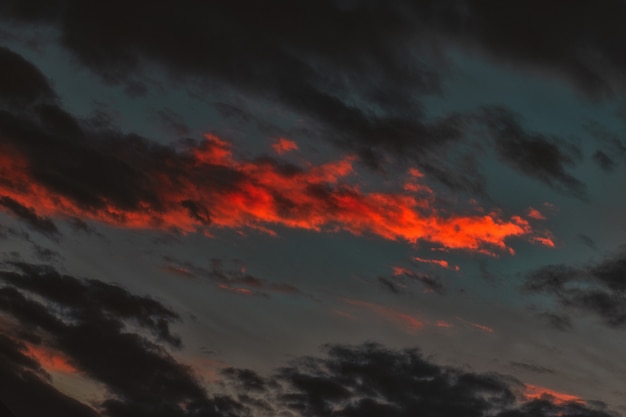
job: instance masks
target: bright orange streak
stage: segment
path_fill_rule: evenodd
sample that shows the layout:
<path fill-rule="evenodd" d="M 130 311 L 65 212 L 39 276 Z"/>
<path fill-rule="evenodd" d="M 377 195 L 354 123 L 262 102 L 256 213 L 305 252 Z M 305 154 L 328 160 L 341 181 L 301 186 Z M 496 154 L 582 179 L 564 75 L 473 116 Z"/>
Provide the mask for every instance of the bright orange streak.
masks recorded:
<path fill-rule="evenodd" d="M 551 247 L 555 247 L 556 246 L 553 240 L 549 237 L 543 237 L 537 236 L 532 238 L 532 241 L 539 243 L 545 246 Z"/>
<path fill-rule="evenodd" d="M 70 365 L 65 357 L 53 351 L 44 348 L 31 345 L 28 345 L 26 354 L 34 359 L 45 369 L 50 372 L 59 372 L 71 374 L 77 372 L 77 369 Z"/>
<path fill-rule="evenodd" d="M 242 288 L 232 287 L 225 284 L 221 284 L 217 286 L 223 290 L 231 292 L 238 294 L 247 295 L 253 295 L 253 293 L 250 289 Z"/>
<path fill-rule="evenodd" d="M 31 177 L 27 160 L 14 152 L 0 154 L 0 195 L 8 196 L 26 207 L 36 208 L 39 215 L 64 215 L 97 221 L 120 227 L 169 230 L 176 229 L 184 233 L 200 231 L 206 234 L 209 227 L 233 228 L 239 230 L 249 228 L 272 234 L 272 227 L 279 226 L 317 231 L 347 231 L 355 235 L 368 234 L 391 240 L 401 240 L 413 243 L 423 240 L 448 249 L 463 249 L 494 255 L 494 250 L 514 251 L 505 243 L 508 238 L 518 236 L 532 237 L 529 223 L 517 215 L 506 221 L 496 212 L 477 215 L 442 215 L 431 200 L 402 193 L 365 193 L 343 181 L 353 172 L 355 157 L 349 156 L 341 160 L 316 166 L 310 165 L 305 168 L 287 170 L 271 160 L 238 161 L 234 159 L 230 144 L 213 135 L 207 134 L 203 143 L 177 155 L 175 160 L 167 161 L 167 166 L 176 166 L 176 172 L 146 172 L 153 180 L 159 200 L 158 204 L 143 200 L 132 210 L 123 209 L 109 201 L 106 206 L 98 208 L 84 208 L 69 197 L 48 189 Z M 206 176 L 207 168 L 218 167 L 232 173 L 233 181 L 222 188 Z M 193 212 L 182 203 L 192 201 L 199 211 Z M 546 240 L 537 240 L 538 243 L 549 245 Z"/>
<path fill-rule="evenodd" d="M 436 323 L 436 326 L 439 327 L 446 328 L 453 327 L 453 325 L 447 322 L 442 320 L 438 320 Z"/>
<path fill-rule="evenodd" d="M 434 264 L 439 266 L 443 268 L 449 268 L 449 264 L 446 260 L 428 259 L 421 258 L 417 257 L 413 258 L 418 262 L 425 263 Z"/>
<path fill-rule="evenodd" d="M 295 142 L 285 138 L 278 138 L 272 145 L 272 147 L 277 154 L 282 155 L 289 152 L 300 149 Z"/>
<path fill-rule="evenodd" d="M 579 397 L 574 395 L 562 393 L 545 388 L 533 385 L 526 384 L 525 389 L 524 396 L 526 400 L 548 399 L 555 404 L 560 405 L 569 402 L 576 402 L 584 404 L 586 402 Z"/>
<path fill-rule="evenodd" d="M 233 287 L 223 284 L 219 284 L 221 285 L 217 286 L 221 289 L 235 293 L 245 295 L 251 295 L 253 294 L 251 290 L 245 288 L 241 288 Z"/>
<path fill-rule="evenodd" d="M 421 321 L 407 314 L 373 303 L 358 300 L 348 299 L 343 300 L 348 304 L 365 308 L 393 322 L 402 326 L 409 331 L 414 331 L 420 328 L 425 324 Z"/>

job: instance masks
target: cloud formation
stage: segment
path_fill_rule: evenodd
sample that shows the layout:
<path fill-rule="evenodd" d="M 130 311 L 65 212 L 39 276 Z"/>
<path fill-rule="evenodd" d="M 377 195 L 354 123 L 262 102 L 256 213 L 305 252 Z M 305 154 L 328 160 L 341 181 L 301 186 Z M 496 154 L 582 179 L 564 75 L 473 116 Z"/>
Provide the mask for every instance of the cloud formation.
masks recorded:
<path fill-rule="evenodd" d="M 496 152 L 501 160 L 520 172 L 535 178 L 558 190 L 572 195 L 582 199 L 586 198 L 586 186 L 568 171 L 567 167 L 575 166 L 577 161 L 581 158 L 581 152 L 577 147 L 563 142 L 557 138 L 547 136 L 539 133 L 529 132 L 524 129 L 514 115 L 509 110 L 499 107 L 492 107 L 485 110 L 483 116 L 486 124 L 494 139 Z"/>
<path fill-rule="evenodd" d="M 626 323 L 626 267 L 626 254 L 619 253 L 597 263 L 579 267 L 561 264 L 545 266 L 528 274 L 525 285 L 526 289 L 533 292 L 548 294 L 556 299 L 563 306 L 594 314 L 602 319 L 607 325 L 615 327 L 623 327 Z"/>
<path fill-rule="evenodd" d="M 426 359 L 416 349 L 392 350 L 377 344 L 364 344 L 355 346 L 333 345 L 327 346 L 327 357 L 301 357 L 269 379 L 250 372 L 228 370 L 226 375 L 235 381 L 235 386 L 250 386 L 248 402 L 263 401 L 276 396 L 277 401 L 272 403 L 268 415 L 276 415 L 315 416 L 332 415 L 349 417 L 356 416 L 379 416 L 400 417 L 414 415 L 452 417 L 457 416 L 478 417 L 487 415 L 497 417 L 554 417 L 559 416 L 578 417 L 610 417 L 611 413 L 597 406 L 588 404 L 576 396 L 530 385 L 525 385 L 508 377 L 495 374 L 481 374 L 439 365 Z"/>
<path fill-rule="evenodd" d="M 159 145 L 141 137 L 73 118 L 52 99 L 38 100 L 19 111 L 0 110 L 0 194 L 5 207 L 37 227 L 53 228 L 45 216 L 61 216 L 101 222 L 120 227 L 174 230 L 185 233 L 219 228 L 252 229 L 274 234 L 276 226 L 317 231 L 346 231 L 356 235 L 371 235 L 385 239 L 410 242 L 425 241 L 444 248 L 492 253 L 496 250 L 514 252 L 506 241 L 510 237 L 531 236 L 532 230 L 529 222 L 517 215 L 505 220 L 498 212 L 471 214 L 444 213 L 432 203 L 432 190 L 422 184 L 417 189 L 415 177 L 410 182 L 414 187 L 402 193 L 366 192 L 347 179 L 355 174 L 353 156 L 319 165 L 298 166 L 268 157 L 249 160 L 237 159 L 231 144 L 212 134 L 206 134 L 202 142 L 187 140 L 174 147 Z"/>
<path fill-rule="evenodd" d="M 597 403 L 588 403 L 574 395 L 532 385 L 526 385 L 502 375 L 477 373 L 439 365 L 426 359 L 415 349 L 396 351 L 374 344 L 354 346 L 329 346 L 324 357 L 302 357 L 264 377 L 246 369 L 225 368 L 221 372 L 223 378 L 215 388 L 224 387 L 229 394 L 209 395 L 190 367 L 179 363 L 166 349 L 180 346 L 180 341 L 169 330 L 170 323 L 178 318 L 177 314 L 151 298 L 134 295 L 115 285 L 63 275 L 48 267 L 19 263 L 5 264 L 0 276 L 5 285 L 0 290 L 0 309 L 3 313 L 0 336 L 0 378 L 6 388 L 3 394 L 7 407 L 19 416 L 28 417 L 37 415 L 93 417 L 160 416 L 188 417 L 201 415 L 220 417 L 268 416 L 281 414 L 305 417 L 331 414 L 341 416 L 386 415 L 391 417 L 421 414 L 436 416 L 553 417 L 557 416 L 608 417 L 612 415 Z M 108 395 L 103 400 L 88 406 L 55 389 L 48 372 L 75 373 L 103 384 Z M 387 317 L 408 322 L 408 316 L 397 315 L 372 304 L 354 301 L 353 305 L 370 309 Z M 130 330 L 129 323 L 137 325 L 139 330 Z"/>
<path fill-rule="evenodd" d="M 170 332 L 170 323 L 178 319 L 178 315 L 153 299 L 134 295 L 117 286 L 93 280 L 83 280 L 60 274 L 52 268 L 24 263 L 6 264 L 0 274 L 0 280 L 5 284 L 0 290 L 0 309 L 9 320 L 2 328 L 2 346 L 0 375 L 9 391 L 3 391 L 3 401 L 19 416 L 54 415 L 125 417 L 130 416 L 179 416 L 214 415 L 219 404 L 223 411 L 220 416 L 232 415 L 228 399 L 210 399 L 190 368 L 176 361 L 166 348 L 179 348 L 181 340 Z M 78 374 L 104 385 L 106 397 L 91 408 L 57 391 L 50 383 L 47 373 L 54 371 Z M 137 326 L 138 332 L 129 330 L 130 325 Z"/>

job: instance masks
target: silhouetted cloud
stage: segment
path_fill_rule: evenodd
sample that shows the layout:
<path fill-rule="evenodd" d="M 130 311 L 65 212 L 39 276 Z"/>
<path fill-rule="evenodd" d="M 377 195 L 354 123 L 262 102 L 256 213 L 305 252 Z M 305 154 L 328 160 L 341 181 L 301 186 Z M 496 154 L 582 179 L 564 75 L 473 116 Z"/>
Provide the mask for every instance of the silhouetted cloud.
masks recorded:
<path fill-rule="evenodd" d="M 270 293 L 289 295 L 302 295 L 307 296 L 300 289 L 290 284 L 282 282 L 273 282 L 269 280 L 255 276 L 247 272 L 244 266 L 239 261 L 228 262 L 224 260 L 215 258 L 210 260 L 210 266 L 207 268 L 199 266 L 191 262 L 178 260 L 167 256 L 163 258 L 167 263 L 162 269 L 167 272 L 176 275 L 187 278 L 203 277 L 208 278 L 215 284 L 217 288 L 223 290 L 244 295 L 258 295 L 268 297 Z"/>
<path fill-rule="evenodd" d="M 626 282 L 624 278 L 626 274 L 626 254 L 621 253 L 588 266 L 579 267 L 560 264 L 543 267 L 528 274 L 525 288 L 534 292 L 544 293 L 552 296 L 564 306 L 592 313 L 600 317 L 610 326 L 619 327 L 626 325 Z"/>
<path fill-rule="evenodd" d="M 235 382 L 235 386 L 246 387 L 253 398 L 269 400 L 273 407 L 269 414 L 289 413 L 296 416 L 381 416 L 398 417 L 414 415 L 450 417 L 462 416 L 475 417 L 489 415 L 499 417 L 549 417 L 561 416 L 608 417 L 612 415 L 609 411 L 586 402 L 578 397 L 539 387 L 523 384 L 511 378 L 496 374 L 483 374 L 439 365 L 426 359 L 416 349 L 392 350 L 377 344 L 365 344 L 355 346 L 331 345 L 327 347 L 327 357 L 299 357 L 291 365 L 281 368 L 273 377 L 265 378 L 253 373 L 228 369 L 224 374 Z"/>
<path fill-rule="evenodd" d="M 32 208 L 26 207 L 9 197 L 0 195 L 0 205 L 19 219 L 23 221 L 33 229 L 43 234 L 51 236 L 55 236 L 59 234 L 59 232 L 56 226 L 52 220 L 48 218 L 39 216 Z"/>
<path fill-rule="evenodd" d="M 11 394 L 3 399 L 21 417 L 41 415 L 45 407 L 50 407 L 50 416 L 70 415 L 92 417 L 160 416 L 187 417 L 202 415 L 220 417 L 278 415 L 284 412 L 303 417 L 335 414 L 345 416 L 384 415 L 392 417 L 420 414 L 431 416 L 523 416 L 544 417 L 565 416 L 611 417 L 606 410 L 573 395 L 522 383 L 500 375 L 479 373 L 438 365 L 422 357 L 417 350 L 391 350 L 375 344 L 355 346 L 329 345 L 327 357 L 301 357 L 266 377 L 247 369 L 227 368 L 221 373 L 225 379 L 222 383 L 234 397 L 222 394 L 209 396 L 188 367 L 176 361 L 165 348 L 180 346 L 180 342 L 169 330 L 170 323 L 178 318 L 177 314 L 151 298 L 134 295 L 115 285 L 61 275 L 52 268 L 23 263 L 6 263 L 0 277 L 5 284 L 0 290 L 0 308 L 17 326 L 3 324 L 0 340 L 0 377 Z M 106 386 L 107 397 L 93 409 L 59 392 L 51 384 L 46 371 L 78 373 Z M 154 336 L 154 341 L 143 333 L 129 331 L 127 323 L 133 323 Z M 381 308 L 372 304 L 356 302 L 358 306 Z M 393 313 L 393 317 L 404 320 L 405 316 Z M 380 313 L 390 317 L 390 309 Z"/>
<path fill-rule="evenodd" d="M 0 309 L 17 321 L 17 327 L 7 330 L 4 341 L 13 348 L 0 359 L 10 361 L 1 371 L 1 377 L 12 381 L 24 375 L 29 377 L 21 385 L 10 384 L 17 394 L 3 399 L 18 413 L 28 417 L 43 414 L 33 412 L 38 400 L 23 404 L 20 399 L 40 394 L 42 401 L 38 407 L 50 406 L 53 400 L 60 403 L 53 415 L 96 416 L 94 411 L 56 392 L 45 378 L 40 364 L 29 356 L 21 353 L 22 363 L 10 360 L 12 356 L 27 349 L 16 340 L 23 339 L 36 349 L 53 349 L 64 355 L 70 373 L 72 369 L 106 386 L 107 398 L 98 404 L 98 412 L 110 417 L 135 416 L 179 416 L 212 415 L 227 416 L 240 406 L 225 397 L 210 399 L 202 386 L 187 366 L 180 363 L 164 348 L 168 345 L 177 349 L 181 344 L 181 340 L 170 332 L 170 323 L 178 318 L 177 314 L 151 298 L 132 295 L 121 287 L 93 280 L 82 280 L 66 275 L 61 275 L 52 268 L 22 263 L 12 263 L 5 266 L 0 278 L 6 285 L 0 289 Z M 138 325 L 142 332 L 128 331 L 127 324 Z M 151 333 L 157 340 L 151 340 L 143 332 Z M 76 412 L 67 411 L 70 406 L 75 408 Z M 51 398 L 48 402 L 42 400 L 47 396 Z"/>
<path fill-rule="evenodd" d="M 611 158 L 602 150 L 597 150 L 593 155 L 593 160 L 605 171 L 610 172 L 614 169 L 615 165 L 615 161 Z"/>
<path fill-rule="evenodd" d="M 583 199 L 586 197 L 586 186 L 569 172 L 566 167 L 575 165 L 581 154 L 578 148 L 557 138 L 526 131 L 520 124 L 513 113 L 503 107 L 492 107 L 485 110 L 483 114 L 484 120 L 494 138 L 495 148 L 501 160 L 517 170 L 525 174 L 540 180 L 556 189 Z"/>
<path fill-rule="evenodd" d="M 0 47 L 0 103 L 5 104 L 1 107 L 7 106 L 24 105 L 52 99 L 56 96 L 55 95 L 47 79 L 35 66 L 18 54 L 4 47 Z"/>
<path fill-rule="evenodd" d="M 556 372 L 552 369 L 539 365 L 522 362 L 519 362 L 513 361 L 509 363 L 514 367 L 537 373 L 544 374 L 551 374 Z"/>
<path fill-rule="evenodd" d="M 231 144 L 212 134 L 206 134 L 203 141 L 186 140 L 175 146 L 161 145 L 133 134 L 122 133 L 109 126 L 76 119 L 52 102 L 29 107 L 27 111 L 0 110 L 0 195 L 4 196 L 4 206 L 40 227 L 53 228 L 41 215 L 62 216 L 102 222 L 120 227 L 169 230 L 185 232 L 206 231 L 208 227 L 241 229 L 248 228 L 274 234 L 273 227 L 278 226 L 316 231 L 344 230 L 356 235 L 369 234 L 385 239 L 412 242 L 423 240 L 441 247 L 491 253 L 495 250 L 513 251 L 506 242 L 509 237 L 532 237 L 532 229 L 528 221 L 518 216 L 505 220 L 496 210 L 487 214 L 481 209 L 465 214 L 445 214 L 434 204 L 433 193 L 425 184 L 419 188 L 429 192 L 427 197 L 413 192 L 363 192 L 346 178 L 355 174 L 353 165 L 357 157 L 350 155 L 324 164 L 299 166 L 273 158 L 237 159 Z"/>
<path fill-rule="evenodd" d="M 617 0 L 612 0 L 593 6 L 580 0 L 567 3 L 568 19 L 562 19 L 560 2 L 547 7 L 540 1 L 515 1 L 504 6 L 498 1 L 461 0 L 444 4 L 435 1 L 353 2 L 326 0 L 308 4 L 274 0 L 261 6 L 249 0 L 229 3 L 199 2 L 176 8 L 165 2 L 148 1 L 92 3 L 58 0 L 43 4 L 38 0 L 12 1 L 2 4 L 2 16 L 14 22 L 34 22 L 53 25 L 60 31 L 62 43 L 86 66 L 110 82 L 139 86 L 145 69 L 157 64 L 179 79 L 205 80 L 206 84 L 225 84 L 236 90 L 274 100 L 308 117 L 321 132 L 319 136 L 357 152 L 370 166 L 378 166 L 386 155 L 418 161 L 432 174 L 459 186 L 468 178 L 449 178 L 454 172 L 429 164 L 430 153 L 463 137 L 464 118 L 454 114 L 431 122 L 422 116 L 418 95 L 439 92 L 441 83 L 440 77 L 446 66 L 445 53 L 449 47 L 480 53 L 485 57 L 511 67 L 560 77 L 588 95 L 601 96 L 621 89 L 625 84 L 626 63 L 616 40 L 626 36 L 620 19 L 626 15 L 626 7 Z M 260 21 L 253 17 L 266 10 L 280 10 L 280 13 L 269 13 Z M 568 189 L 579 186 L 566 176 L 561 176 Z M 532 34 L 517 23 L 521 16 L 533 30 Z"/>

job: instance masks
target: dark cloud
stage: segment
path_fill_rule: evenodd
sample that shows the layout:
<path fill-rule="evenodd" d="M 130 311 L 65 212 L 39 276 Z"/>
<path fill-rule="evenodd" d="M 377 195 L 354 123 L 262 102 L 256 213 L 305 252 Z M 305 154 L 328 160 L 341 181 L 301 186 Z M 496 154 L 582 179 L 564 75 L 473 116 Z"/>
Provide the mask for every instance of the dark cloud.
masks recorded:
<path fill-rule="evenodd" d="M 604 171 L 611 172 L 615 166 L 615 161 L 611 158 L 604 152 L 601 150 L 597 150 L 593 155 L 593 159 Z"/>
<path fill-rule="evenodd" d="M 46 217 L 40 217 L 33 209 L 24 206 L 9 197 L 0 195 L 0 206 L 4 207 L 7 210 L 19 219 L 23 221 L 33 229 L 45 235 L 53 237 L 59 235 L 59 232 L 56 226 L 52 220 Z"/>
<path fill-rule="evenodd" d="M 572 401 L 559 403 L 546 392 L 532 397 L 527 395 L 525 386 L 511 378 L 493 374 L 482 374 L 438 365 L 426 359 L 416 350 L 391 350 L 376 344 L 364 344 L 357 346 L 333 345 L 328 347 L 326 357 L 305 357 L 297 359 L 289 366 L 282 368 L 271 378 L 263 378 L 251 372 L 226 370 L 225 375 L 235 381 L 235 386 L 248 387 L 250 395 L 262 399 L 275 398 L 271 415 L 277 415 L 281 412 L 297 416 L 376 416 L 401 417 L 414 415 L 452 417 L 458 416 L 475 417 L 487 415 L 501 417 L 546 417 L 561 416 L 610 417 L 610 412 L 581 402 Z"/>
<path fill-rule="evenodd" d="M 375 344 L 355 346 L 329 346 L 326 357 L 302 357 L 265 378 L 251 370 L 227 368 L 221 373 L 225 379 L 221 385 L 231 393 L 209 396 L 188 367 L 176 361 L 166 348 L 181 344 L 170 332 L 169 327 L 176 314 L 153 299 L 134 295 L 114 285 L 62 275 L 51 268 L 21 263 L 6 264 L 0 276 L 6 285 L 0 289 L 0 309 L 11 322 L 3 321 L 0 336 L 0 378 L 6 388 L 4 402 L 21 417 L 69 415 L 83 417 L 147 417 L 236 416 L 267 415 L 318 416 L 322 415 L 353 416 L 385 415 L 389 417 L 415 415 L 443 416 L 550 417 L 558 416 L 605 417 L 611 416 L 600 407 L 580 401 L 559 402 L 547 391 L 527 393 L 527 387 L 511 378 L 493 374 L 482 374 L 438 365 L 426 359 L 416 350 L 391 350 Z M 70 368 L 105 386 L 107 397 L 93 409 L 57 391 L 52 385 L 43 364 L 29 352 L 39 349 L 58 352 Z M 129 331 L 127 323 L 138 324 L 140 332 Z M 145 332 L 151 333 L 156 339 L 150 339 Z"/>
<path fill-rule="evenodd" d="M 512 361 L 514 362 L 510 362 L 511 366 L 529 371 L 536 373 L 545 374 L 552 374 L 556 372 L 552 369 L 539 365 L 522 362 L 518 362 Z"/>
<path fill-rule="evenodd" d="M 4 331 L 0 331 L 0 381 L 2 388 L 0 395 L 0 408 L 0 417 L 31 417 L 39 416 L 62 417 L 70 416 L 83 417 L 99 417 L 98 413 L 89 407 L 55 389 L 50 383 L 49 377 L 36 360 L 26 354 L 26 346 L 18 339 L 8 336 Z M 4 306 L 7 294 L 3 288 L 0 292 L 0 301 Z"/>
<path fill-rule="evenodd" d="M 61 353 L 70 365 L 83 375 L 104 385 L 109 396 L 97 406 L 102 414 L 111 417 L 142 416 L 194 416 L 201 415 L 230 416 L 240 406 L 226 397 L 211 399 L 188 367 L 176 361 L 164 346 L 178 348 L 182 342 L 170 332 L 170 323 L 179 316 L 153 299 L 134 295 L 117 286 L 93 280 L 83 280 L 60 274 L 51 268 L 21 263 L 7 264 L 0 277 L 6 286 L 0 289 L 0 309 L 18 322 L 17 327 L 23 340 L 25 332 L 30 332 L 29 343 L 38 349 L 52 349 Z M 24 356 L 21 363 L 11 359 L 12 366 L 0 370 L 1 377 L 7 379 L 19 379 L 21 375 L 33 375 L 29 386 L 8 384 L 16 390 L 16 395 L 4 398 L 15 412 L 26 417 L 41 415 L 61 415 L 96 416 L 92 410 L 61 395 L 56 401 L 66 401 L 67 405 L 55 409 L 57 414 L 44 413 L 42 408 L 46 405 L 52 409 L 50 401 L 40 403 L 41 413 L 31 411 L 39 401 L 22 402 L 21 398 L 38 398 L 39 391 L 29 390 L 31 385 L 50 397 L 54 391 L 44 377 L 32 374 L 43 372 L 35 359 Z M 135 333 L 128 329 L 129 324 L 137 325 L 141 331 Z M 14 349 L 0 359 L 16 354 Z M 76 412 L 67 411 L 70 405 L 76 408 Z M 149 339 L 145 333 L 151 333 L 156 340 Z M 16 339 L 10 338 L 14 346 Z"/>
<path fill-rule="evenodd" d="M 4 103 L 10 105 L 20 105 L 29 104 L 43 100 L 48 100 L 53 99 L 55 95 L 46 78 L 35 66 L 18 54 L 4 47 L 0 47 L 0 103 Z"/>
<path fill-rule="evenodd" d="M 432 157 L 431 151 L 461 138 L 464 122 L 457 114 L 431 121 L 422 117 L 417 96 L 439 92 L 440 77 L 446 70 L 445 52 L 450 47 L 477 52 L 507 66 L 564 78 L 582 91 L 594 96 L 603 95 L 623 86 L 626 62 L 621 51 L 621 41 L 626 35 L 621 22 L 626 13 L 626 6 L 618 0 L 612 0 L 592 6 L 583 1 L 552 3 L 549 7 L 539 0 L 507 2 L 506 7 L 499 1 L 458 0 L 449 2 L 403 0 L 391 3 L 384 1 L 348 2 L 341 0 L 325 0 L 312 3 L 295 3 L 279 0 L 259 4 L 250 1 L 220 2 L 194 2 L 175 8 L 169 2 L 143 0 L 130 3 L 118 0 L 101 3 L 60 0 L 46 3 L 36 0 L 12 0 L 2 4 L 2 16 L 15 22 L 47 22 L 59 29 L 62 43 L 85 65 L 110 82 L 137 85 L 146 67 L 155 64 L 167 69 L 177 79 L 201 80 L 218 90 L 223 85 L 266 99 L 274 100 L 307 117 L 319 129 L 319 136 L 356 151 L 372 166 L 379 166 L 387 155 L 412 159 L 426 166 Z M 570 191 L 579 191 L 580 184 L 568 174 L 559 170 L 539 172 L 542 177 L 556 181 Z M 536 138 L 522 147 L 528 149 L 554 151 L 551 146 Z M 453 171 L 434 172 L 451 186 L 469 179 L 454 178 Z M 507 149 L 522 146 L 512 141 Z M 563 7 L 568 9 L 567 17 L 562 16 Z"/>
<path fill-rule="evenodd" d="M 580 239 L 583 244 L 590 248 L 595 249 L 596 249 L 596 245 L 594 240 L 590 237 L 587 235 L 583 234 L 579 234 L 576 236 Z"/>
<path fill-rule="evenodd" d="M 622 327 L 626 325 L 626 254 L 621 253 L 595 264 L 581 267 L 562 265 L 550 265 L 534 271 L 528 275 L 525 288 L 533 292 L 544 293 L 552 296 L 564 306 L 592 313 L 602 318 L 609 326 Z"/>
<path fill-rule="evenodd" d="M 378 277 L 378 281 L 381 285 L 384 288 L 390 291 L 395 294 L 398 294 L 402 292 L 402 287 L 395 283 L 393 279 L 392 278 L 384 277 Z"/>
<path fill-rule="evenodd" d="M 484 110 L 483 119 L 494 138 L 495 148 L 501 160 L 522 173 L 538 179 L 556 189 L 581 198 L 586 198 L 586 186 L 568 171 L 567 167 L 575 166 L 577 161 L 581 158 L 581 151 L 573 145 L 565 143 L 562 139 L 526 131 L 512 112 L 502 107 L 492 107 Z"/>
<path fill-rule="evenodd" d="M 178 260 L 171 257 L 165 256 L 164 259 L 167 263 L 163 268 L 166 272 L 187 278 L 202 277 L 210 279 L 219 288 L 228 291 L 238 292 L 245 294 L 253 294 L 268 297 L 270 293 L 290 295 L 307 295 L 298 288 L 290 284 L 282 282 L 273 282 L 266 279 L 255 276 L 247 272 L 242 264 L 236 260 L 230 261 L 215 258 L 210 260 L 210 266 L 207 268 L 199 266 L 191 262 Z"/>
<path fill-rule="evenodd" d="M 13 413 L 1 402 L 0 403 L 0 416 L 3 417 L 15 417 Z"/>
<path fill-rule="evenodd" d="M 165 2 L 142 1 L 130 3 L 116 1 L 100 5 L 61 0 L 47 21 L 60 26 L 63 42 L 81 62 L 112 83 L 136 83 L 145 66 L 155 63 L 168 69 L 178 79 L 202 79 L 212 85 L 226 85 L 247 93 L 277 101 L 310 119 L 321 137 L 326 137 L 341 146 L 356 150 L 370 166 L 380 166 L 383 154 L 419 159 L 426 149 L 435 148 L 461 137 L 460 121 L 456 115 L 431 122 L 423 118 L 414 94 L 437 92 L 440 86 L 433 65 L 426 62 L 428 56 L 439 62 L 438 53 L 412 50 L 417 44 L 415 15 L 406 4 L 391 7 L 387 2 L 347 5 L 327 0 L 308 4 L 279 1 L 261 6 L 252 2 L 218 3 L 195 2 L 183 7 L 173 7 Z M 40 4 L 31 3 L 33 12 L 23 13 L 25 7 L 11 4 L 4 5 L 4 15 L 25 19 L 41 19 L 44 14 L 34 12 Z M 262 22 L 255 17 L 265 10 L 281 11 L 265 14 Z M 110 19 L 116 20 L 116 30 L 111 30 Z"/>
<path fill-rule="evenodd" d="M 66 0 L 44 2 L 40 0 L 10 0 L 2 4 L 3 15 L 16 21 L 47 22 L 54 24 L 61 30 L 63 41 L 85 64 L 115 80 L 140 67 L 143 60 L 155 61 L 173 70 L 204 74 L 238 81 L 250 89 L 259 89 L 262 80 L 275 84 L 279 74 L 287 76 L 283 91 L 295 85 L 295 79 L 315 80 L 323 77 L 314 70 L 322 71 L 331 65 L 355 78 L 369 71 L 430 91 L 437 88 L 437 77 L 417 52 L 441 53 L 439 48 L 452 45 L 479 51 L 496 61 L 525 70 L 532 69 L 563 77 L 583 91 L 592 95 L 606 94 L 621 86 L 626 62 L 621 52 L 620 41 L 626 34 L 621 22 L 626 12 L 626 6 L 618 0 L 609 0 L 593 6 L 582 0 L 553 2 L 548 6 L 539 0 L 509 2 L 505 5 L 498 1 L 462 0 L 447 2 L 405 0 L 391 4 L 383 1 L 353 2 L 327 0 L 309 4 L 295 4 L 281 0 L 272 1 L 261 6 L 251 1 L 238 1 L 228 4 L 199 2 L 176 8 L 165 2 L 140 1 L 130 4 L 119 1 L 95 4 Z M 395 93 L 375 84 L 365 96 L 378 102 L 398 105 Z M 324 86 L 331 87 L 343 83 L 340 77 L 325 76 Z M 106 24 L 114 20 L 118 23 L 115 30 Z M 262 23 L 254 19 L 261 13 L 265 16 Z M 568 11 L 567 17 L 561 14 L 565 7 Z"/>
<path fill-rule="evenodd" d="M 425 290 L 441 294 L 445 293 L 445 289 L 439 277 L 403 268 L 396 268 L 393 277 L 383 277 L 379 278 L 379 282 L 393 292 L 400 292 L 400 289 L 405 289 L 413 283 L 419 283 Z"/>

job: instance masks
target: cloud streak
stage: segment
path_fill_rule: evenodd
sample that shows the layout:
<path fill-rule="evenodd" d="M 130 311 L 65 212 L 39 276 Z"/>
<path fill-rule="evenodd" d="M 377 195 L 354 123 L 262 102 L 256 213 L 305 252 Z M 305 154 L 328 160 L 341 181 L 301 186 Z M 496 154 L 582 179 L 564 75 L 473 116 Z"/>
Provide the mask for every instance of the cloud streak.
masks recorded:
<path fill-rule="evenodd" d="M 269 158 L 246 161 L 236 160 L 230 144 L 213 135 L 207 134 L 204 141 L 197 144 L 188 144 L 180 151 L 131 140 L 127 148 L 121 141 L 104 142 L 105 151 L 116 151 L 115 163 L 105 168 L 103 176 L 120 166 L 135 168 L 115 172 L 116 177 L 84 184 L 89 190 L 88 202 L 75 188 L 55 189 L 48 180 L 36 178 L 38 167 L 20 152 L 5 151 L 2 158 L 0 193 L 7 200 L 26 207 L 38 207 L 39 215 L 78 217 L 122 227 L 181 231 L 185 233 L 216 228 L 255 229 L 274 235 L 274 226 L 318 231 L 346 231 L 356 235 L 373 235 L 384 239 L 410 242 L 424 241 L 450 249 L 461 249 L 490 253 L 494 250 L 514 251 L 506 242 L 507 238 L 527 236 L 533 233 L 529 223 L 518 215 L 506 220 L 496 213 L 472 215 L 444 215 L 426 199 L 407 193 L 364 192 L 344 180 L 354 172 L 353 157 L 305 168 L 283 163 Z M 140 178 L 134 172 L 141 173 L 141 184 L 134 184 L 137 192 L 130 197 L 132 182 Z M 112 190 L 119 180 L 122 190 Z M 56 170 L 65 170 L 64 166 L 54 166 Z M 123 178 L 124 171 L 128 172 L 129 178 Z M 124 195 L 128 188 L 129 201 Z M 142 157 L 136 153 L 144 150 Z"/>

